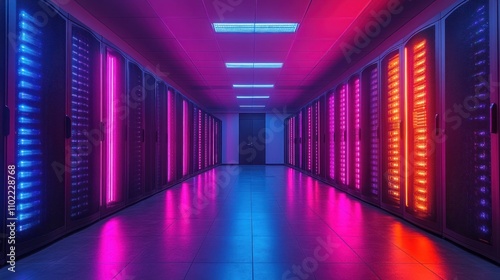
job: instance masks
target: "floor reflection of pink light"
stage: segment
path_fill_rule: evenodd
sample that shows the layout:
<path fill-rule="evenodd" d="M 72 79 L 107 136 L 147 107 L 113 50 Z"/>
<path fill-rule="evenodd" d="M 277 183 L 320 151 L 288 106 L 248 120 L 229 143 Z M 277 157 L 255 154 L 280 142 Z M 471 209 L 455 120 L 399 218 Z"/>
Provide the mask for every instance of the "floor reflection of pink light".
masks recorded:
<path fill-rule="evenodd" d="M 124 229 L 120 221 L 116 219 L 111 219 L 104 225 L 100 233 L 99 240 L 99 248 L 97 252 L 97 263 L 121 263 L 126 262 L 126 256 L 124 251 L 126 244 L 124 241 Z M 99 266 L 98 275 L 99 276 L 109 275 L 109 271 L 102 271 L 107 268 L 104 266 Z M 95 279 L 104 279 L 99 277 Z"/>

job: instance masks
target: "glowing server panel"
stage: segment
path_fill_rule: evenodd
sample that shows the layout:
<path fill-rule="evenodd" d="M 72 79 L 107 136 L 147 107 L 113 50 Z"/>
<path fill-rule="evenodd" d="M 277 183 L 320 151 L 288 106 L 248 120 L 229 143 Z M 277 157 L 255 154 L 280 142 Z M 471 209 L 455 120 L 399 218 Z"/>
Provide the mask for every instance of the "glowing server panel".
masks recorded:
<path fill-rule="evenodd" d="M 14 170 L 7 174 L 16 177 L 16 207 L 7 213 L 7 218 L 17 218 L 16 225 L 16 255 L 30 250 L 30 245 L 40 246 L 65 226 L 65 188 L 67 164 L 65 150 L 67 139 L 71 138 L 71 126 L 66 115 L 66 50 L 67 46 L 66 21 L 54 10 L 54 16 L 43 27 L 35 17 L 41 7 L 35 1 L 8 1 L 16 24 L 11 27 L 11 33 L 16 39 L 15 50 L 10 57 L 12 63 L 9 63 L 9 81 L 12 81 L 7 98 L 7 105 L 10 109 L 10 132 L 7 138 L 7 170 Z M 42 3 L 44 9 L 52 9 Z"/>
<path fill-rule="evenodd" d="M 72 26 L 71 43 L 71 82 L 70 105 L 67 122 L 71 125 L 70 150 L 71 171 L 68 179 L 70 198 L 69 215 L 70 223 L 98 214 L 100 203 L 101 147 L 100 142 L 103 138 L 100 124 L 101 92 L 101 79 L 100 75 L 101 63 L 100 42 L 89 32 L 77 26 Z"/>
<path fill-rule="evenodd" d="M 379 76 L 378 63 L 367 67 L 362 73 L 361 78 L 360 119 L 360 123 L 359 140 L 361 148 L 360 153 L 360 184 L 362 196 L 371 201 L 376 203 L 379 201 L 380 185 L 380 108 L 379 81 Z"/>
<path fill-rule="evenodd" d="M 383 205 L 393 208 L 400 208 L 403 184 L 404 182 L 402 173 L 403 145 L 403 137 L 402 133 L 404 100 L 402 100 L 401 92 L 402 87 L 401 58 L 399 50 L 390 54 L 383 59 L 381 68 L 382 74 L 382 86 L 381 90 L 382 110 L 382 156 L 382 201 Z"/>
<path fill-rule="evenodd" d="M 404 169 L 405 203 L 406 211 L 418 219 L 436 222 L 437 216 L 437 197 L 435 173 L 437 168 L 436 161 L 436 134 L 439 134 L 435 122 L 439 120 L 436 112 L 435 75 L 436 71 L 435 38 L 435 28 L 431 27 L 413 36 L 404 48 L 405 70 L 404 126 Z"/>
<path fill-rule="evenodd" d="M 451 13 L 445 20 L 445 49 L 446 53 L 445 76 L 445 108 L 453 108 L 446 123 L 445 161 L 445 234 L 463 244 L 490 256 L 498 249 L 499 235 L 498 228 L 498 199 L 499 195 L 498 184 L 498 154 L 492 153 L 498 150 L 498 142 L 491 139 L 497 139 L 498 121 L 497 105 L 498 101 L 498 90 L 492 90 L 494 80 L 490 80 L 499 65 L 490 55 L 490 47 L 496 45 L 491 43 L 490 32 L 497 19 L 490 20 L 490 2 L 484 0 L 468 2 Z"/>

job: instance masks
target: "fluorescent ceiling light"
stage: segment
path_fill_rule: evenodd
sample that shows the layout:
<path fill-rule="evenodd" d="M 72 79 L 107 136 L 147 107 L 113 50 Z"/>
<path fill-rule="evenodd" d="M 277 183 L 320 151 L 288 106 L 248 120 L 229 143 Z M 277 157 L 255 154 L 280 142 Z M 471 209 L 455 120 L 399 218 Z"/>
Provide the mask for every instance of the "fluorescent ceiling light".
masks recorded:
<path fill-rule="evenodd" d="M 213 26 L 216 32 L 229 33 L 291 33 L 296 32 L 298 27 L 298 23 L 213 23 Z"/>
<path fill-rule="evenodd" d="M 236 88 L 272 88 L 275 86 L 271 84 L 256 84 L 252 85 L 238 84 L 234 84 L 233 87 Z"/>
<path fill-rule="evenodd" d="M 265 108 L 265 105 L 240 105 L 241 108 Z"/>
<path fill-rule="evenodd" d="M 238 96 L 235 98 L 240 99 L 268 99 L 271 97 L 267 96 Z"/>
<path fill-rule="evenodd" d="M 226 63 L 226 67 L 229 68 L 282 68 L 283 64 L 284 63 Z"/>

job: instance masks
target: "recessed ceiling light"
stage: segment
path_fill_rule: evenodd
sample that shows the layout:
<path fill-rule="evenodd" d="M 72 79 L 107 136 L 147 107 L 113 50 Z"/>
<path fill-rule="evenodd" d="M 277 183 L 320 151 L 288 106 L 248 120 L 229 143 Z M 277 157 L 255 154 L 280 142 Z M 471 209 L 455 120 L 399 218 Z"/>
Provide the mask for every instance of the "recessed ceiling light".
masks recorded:
<path fill-rule="evenodd" d="M 268 99 L 271 97 L 267 96 L 238 96 L 235 98 L 240 99 Z"/>
<path fill-rule="evenodd" d="M 234 84 L 233 87 L 236 88 L 272 88 L 275 86 L 272 84 L 256 84 L 252 85 L 248 84 Z"/>
<path fill-rule="evenodd" d="M 298 27 L 298 23 L 213 23 L 214 31 L 222 33 L 291 33 L 296 32 Z"/>
<path fill-rule="evenodd" d="M 226 63 L 226 67 L 229 68 L 282 68 L 283 64 L 284 63 Z"/>
<path fill-rule="evenodd" d="M 265 105 L 240 105 L 241 108 L 265 108 Z"/>

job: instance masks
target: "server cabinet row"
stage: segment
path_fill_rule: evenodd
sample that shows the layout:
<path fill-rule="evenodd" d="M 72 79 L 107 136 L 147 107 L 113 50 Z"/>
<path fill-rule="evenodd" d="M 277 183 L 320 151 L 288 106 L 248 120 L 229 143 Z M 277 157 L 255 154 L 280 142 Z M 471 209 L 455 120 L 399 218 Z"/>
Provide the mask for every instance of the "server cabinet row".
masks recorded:
<path fill-rule="evenodd" d="M 0 30 L 2 34 L 0 75 L 2 120 L 1 125 L 1 166 L 2 192 L 0 206 L 2 233 L 0 240 L 1 262 L 5 264 L 8 236 L 15 232 L 15 252 L 18 257 L 74 230 L 170 186 L 197 173 L 220 163 L 220 121 L 199 108 L 195 104 L 84 26 L 70 20 L 56 9 L 42 1 L 22 1 L 0 1 L 0 19 L 5 23 Z M 6 222 L 16 224 L 12 229 L 6 227 Z M 41 17 L 39 13 L 50 13 L 49 17 Z M 196 140 L 201 144 L 194 148 Z"/>
<path fill-rule="evenodd" d="M 287 164 L 329 182 L 337 187 L 436 233 L 442 235 L 494 260 L 500 261 L 500 214 L 498 112 L 498 19 L 499 7 L 496 1 L 464 1 L 456 7 L 451 7 L 444 17 L 421 29 L 365 67 L 354 73 L 345 81 L 286 120 L 286 144 L 285 155 Z"/>

